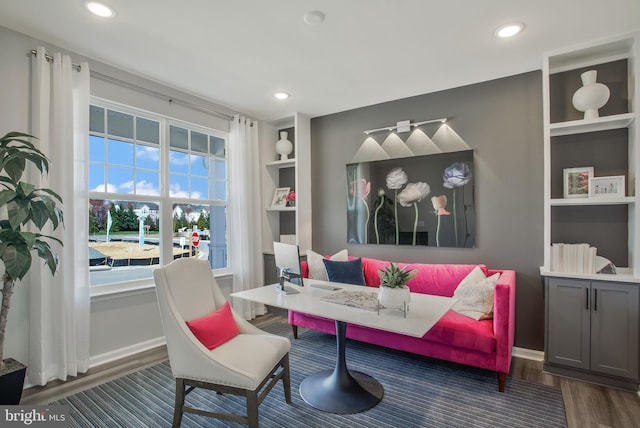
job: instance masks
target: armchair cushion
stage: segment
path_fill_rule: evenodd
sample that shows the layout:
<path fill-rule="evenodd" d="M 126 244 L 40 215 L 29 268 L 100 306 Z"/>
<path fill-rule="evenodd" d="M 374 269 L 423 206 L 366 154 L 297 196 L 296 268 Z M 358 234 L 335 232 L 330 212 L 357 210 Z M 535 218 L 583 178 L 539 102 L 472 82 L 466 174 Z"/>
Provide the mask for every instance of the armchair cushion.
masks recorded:
<path fill-rule="evenodd" d="M 365 281 L 363 272 L 361 258 L 348 261 L 335 261 L 327 259 L 323 259 L 329 281 L 365 286 Z"/>
<path fill-rule="evenodd" d="M 186 321 L 187 325 L 196 338 L 209 350 L 213 349 L 233 338 L 239 334 L 239 330 L 235 321 L 228 301 L 224 305 L 214 312 L 199 318 L 190 321 Z"/>

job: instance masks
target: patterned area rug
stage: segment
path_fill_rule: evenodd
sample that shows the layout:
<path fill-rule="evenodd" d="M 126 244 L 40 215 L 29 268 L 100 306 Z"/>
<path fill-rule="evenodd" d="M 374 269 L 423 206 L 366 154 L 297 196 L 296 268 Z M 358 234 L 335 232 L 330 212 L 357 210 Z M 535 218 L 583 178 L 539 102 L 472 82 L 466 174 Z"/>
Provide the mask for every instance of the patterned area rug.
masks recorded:
<path fill-rule="evenodd" d="M 302 328 L 298 340 L 292 340 L 290 327 L 282 320 L 263 328 L 273 333 L 289 337 L 292 341 L 291 362 L 292 405 L 285 404 L 281 383 L 272 390 L 259 409 L 261 427 L 470 427 L 567 427 L 561 390 L 508 377 L 505 393 L 498 393 L 495 373 L 350 340 L 347 341 L 347 363 L 350 369 L 367 373 L 381 382 L 385 390 L 383 400 L 375 407 L 362 413 L 350 415 L 336 415 L 319 411 L 307 405 L 300 397 L 298 390 L 300 383 L 306 376 L 333 366 L 335 359 L 335 337 Z M 168 361 L 71 396 L 56 403 L 70 405 L 71 427 L 171 427 L 174 399 L 174 383 Z M 242 398 L 229 395 L 217 395 L 208 391 L 196 390 L 187 396 L 188 403 L 207 409 L 216 409 L 245 414 L 245 404 Z M 238 424 L 187 414 L 183 418 L 182 427 L 242 427 Z"/>

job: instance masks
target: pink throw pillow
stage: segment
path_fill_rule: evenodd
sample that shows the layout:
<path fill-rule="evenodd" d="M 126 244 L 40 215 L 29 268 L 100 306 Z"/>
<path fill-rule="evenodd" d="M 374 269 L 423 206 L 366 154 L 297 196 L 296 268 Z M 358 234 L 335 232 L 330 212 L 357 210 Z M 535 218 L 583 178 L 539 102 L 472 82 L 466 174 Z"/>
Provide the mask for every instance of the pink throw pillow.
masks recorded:
<path fill-rule="evenodd" d="M 228 301 L 224 305 L 214 312 L 197 319 L 185 322 L 191 331 L 204 346 L 211 350 L 226 342 L 239 334 L 239 330 L 235 321 Z"/>

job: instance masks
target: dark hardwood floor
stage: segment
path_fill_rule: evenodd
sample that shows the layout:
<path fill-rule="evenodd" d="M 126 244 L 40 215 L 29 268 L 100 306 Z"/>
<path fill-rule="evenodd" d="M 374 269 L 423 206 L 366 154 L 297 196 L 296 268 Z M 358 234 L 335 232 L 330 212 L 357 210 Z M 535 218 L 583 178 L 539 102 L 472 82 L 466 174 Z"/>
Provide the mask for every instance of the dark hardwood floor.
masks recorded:
<path fill-rule="evenodd" d="M 518 358 L 514 358 L 510 376 L 520 379 L 561 388 L 564 399 L 568 428 L 600 427 L 629 428 L 640 427 L 640 396 L 636 393 L 610 388 L 556 376 L 543 372 L 541 362 Z M 43 387 L 34 387 L 24 391 L 21 405 L 44 405 L 97 385 L 164 361 L 168 358 L 165 346 L 91 369 L 86 373 L 64 382 L 54 381 Z M 283 313 L 275 312 L 257 318 L 253 323 L 258 327 L 283 318 Z"/>

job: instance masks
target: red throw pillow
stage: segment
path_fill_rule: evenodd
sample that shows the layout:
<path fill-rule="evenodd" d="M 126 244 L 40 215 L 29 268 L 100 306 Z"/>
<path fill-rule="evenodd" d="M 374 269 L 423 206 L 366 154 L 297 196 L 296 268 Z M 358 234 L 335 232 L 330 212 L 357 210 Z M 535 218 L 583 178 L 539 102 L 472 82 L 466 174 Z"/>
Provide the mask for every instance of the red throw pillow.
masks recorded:
<path fill-rule="evenodd" d="M 228 301 L 223 306 L 214 312 L 197 319 L 185 322 L 191 331 L 204 346 L 211 350 L 226 342 L 239 334 L 239 330 L 235 321 Z"/>

